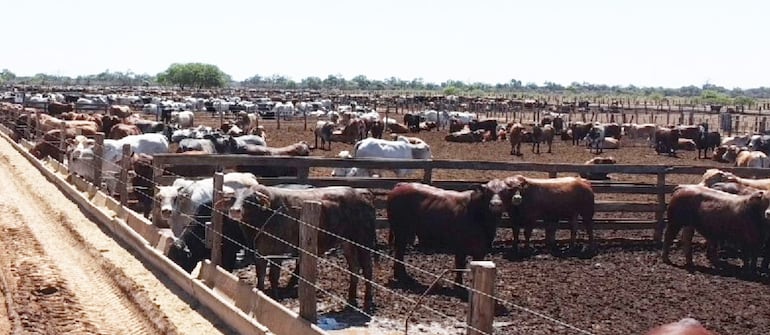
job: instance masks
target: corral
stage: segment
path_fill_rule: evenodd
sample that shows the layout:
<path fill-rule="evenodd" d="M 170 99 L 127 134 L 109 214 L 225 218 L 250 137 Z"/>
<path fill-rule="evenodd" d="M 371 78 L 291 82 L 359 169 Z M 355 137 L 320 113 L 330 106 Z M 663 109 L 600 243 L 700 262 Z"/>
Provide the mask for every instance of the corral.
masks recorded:
<path fill-rule="evenodd" d="M 663 201 L 674 185 L 697 182 L 706 166 L 729 167 L 710 160 L 696 160 L 694 152 L 681 152 L 678 157 L 658 155 L 643 143 L 608 151 L 622 166 L 607 168 L 613 182 L 594 184 L 600 202 L 598 219 L 625 219 L 622 226 L 615 220 L 605 224 L 606 229 L 599 233 L 600 249 L 598 255 L 587 259 L 566 253 L 559 256 L 551 256 L 542 251 L 540 242 L 532 257 L 510 258 L 508 252 L 510 229 L 499 229 L 492 260 L 497 264 L 496 296 L 502 301 L 496 308 L 495 330 L 502 333 L 566 334 L 575 332 L 522 309 L 537 311 L 594 334 L 639 333 L 655 325 L 691 315 L 720 333 L 764 334 L 769 329 L 768 304 L 761 297 L 768 292 L 766 278 L 754 279 L 737 278 L 734 272 L 715 272 L 706 266 L 694 274 L 660 262 L 659 252 L 652 240 L 653 229 L 661 217 Z M 504 141 L 479 143 L 450 143 L 443 140 L 444 131 L 417 134 L 431 146 L 435 160 L 429 164 L 415 163 L 413 167 L 429 171 L 412 177 L 445 187 L 461 189 L 472 183 L 519 173 L 539 177 L 574 175 L 583 169 L 580 164 L 593 157 L 585 148 L 557 140 L 552 154 L 532 154 L 525 144 L 522 157 L 508 155 L 510 145 Z M 398 287 L 392 285 L 390 261 L 382 259 L 375 268 L 375 282 L 386 287 L 377 290 L 375 318 L 384 322 L 379 326 L 399 329 L 412 304 L 428 287 L 420 285 Z M 427 327 L 432 323 L 439 323 L 448 334 L 465 318 L 467 302 L 443 282 L 433 291 L 421 303 L 433 310 L 416 308 L 410 319 L 417 327 Z M 272 121 L 265 124 L 271 146 L 281 146 L 312 138 L 312 131 L 304 129 L 303 122 L 281 122 L 280 131 Z M 318 185 L 349 184 L 386 191 L 395 181 L 345 180 L 328 178 L 330 167 L 340 164 L 329 160 L 326 167 L 309 168 L 306 181 Z M 347 275 L 334 266 L 320 261 L 319 286 L 336 296 L 345 296 Z M 407 256 L 408 263 L 431 274 L 439 273 L 453 264 L 449 256 L 412 251 Z M 344 305 L 322 293 L 319 298 L 322 314 L 353 324 L 366 322 L 366 318 L 354 312 L 340 311 Z M 331 151 L 314 150 L 311 155 L 334 158 L 338 151 L 350 149 L 350 145 L 334 143 Z M 253 268 L 245 267 L 236 273 L 244 280 L 253 280 Z M 309 167 L 325 164 L 301 159 L 286 163 Z M 387 253 L 385 230 L 381 230 L 378 237 L 379 249 Z M 279 300 L 295 308 L 298 301 L 290 293 Z M 329 258 L 334 265 L 344 266 L 340 254 L 332 254 Z M 432 276 L 415 274 L 421 284 L 431 283 Z M 218 119 L 208 119 L 201 113 L 202 122 L 216 126 Z M 215 157 L 217 165 L 228 166 L 223 157 Z M 739 170 L 742 174 L 757 175 L 755 170 Z M 455 163 L 450 160 L 474 161 L 479 163 Z M 695 262 L 700 265 L 707 264 L 701 256 Z M 285 272 L 281 283 L 288 281 L 289 274 Z M 266 184 L 283 182 L 278 180 L 265 180 Z M 493 162 L 513 162 L 518 164 L 497 164 Z M 280 157 L 273 163 L 282 165 Z"/>

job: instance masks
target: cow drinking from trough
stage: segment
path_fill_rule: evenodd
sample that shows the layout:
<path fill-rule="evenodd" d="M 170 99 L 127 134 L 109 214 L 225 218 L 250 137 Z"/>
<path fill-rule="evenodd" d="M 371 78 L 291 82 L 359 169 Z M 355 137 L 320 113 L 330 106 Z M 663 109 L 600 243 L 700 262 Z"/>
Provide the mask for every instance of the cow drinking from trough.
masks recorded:
<path fill-rule="evenodd" d="M 593 221 L 595 198 L 590 183 L 581 178 L 573 177 L 552 178 L 546 179 L 530 178 L 519 175 L 515 175 L 504 180 L 511 193 L 510 201 L 506 202 L 508 213 L 512 223 L 514 235 L 514 248 L 518 249 L 519 227 L 524 227 L 525 247 L 529 250 L 530 237 L 535 221 L 541 219 L 546 222 L 546 241 L 552 249 L 555 245 L 555 226 L 560 219 L 569 219 L 571 230 L 571 236 L 570 247 L 574 247 L 576 242 L 577 228 L 577 217 L 581 216 L 589 241 L 589 250 L 594 251 Z"/>
<path fill-rule="evenodd" d="M 447 190 L 419 183 L 399 183 L 389 193 L 387 199 L 387 214 L 390 225 L 390 241 L 395 249 L 394 278 L 401 281 L 411 280 L 403 264 L 405 249 L 414 242 L 415 235 L 422 245 L 447 248 L 455 257 L 455 268 L 465 268 L 467 255 L 476 260 L 482 260 L 490 250 L 503 210 L 506 199 L 510 200 L 508 189 L 500 179 L 494 179 L 485 184 L 478 185 L 474 189 L 462 192 Z M 462 285 L 462 274 L 458 272 L 454 280 L 457 285 Z"/>
<path fill-rule="evenodd" d="M 213 206 L 213 178 L 194 180 L 179 178 L 170 186 L 160 186 L 155 196 L 160 210 L 161 219 L 167 221 L 176 239 L 168 253 L 168 257 L 187 271 L 192 271 L 198 261 L 205 259 L 211 253 L 203 241 L 206 233 L 205 220 L 210 217 Z M 235 266 L 236 254 L 244 242 L 237 224 L 229 220 L 223 220 L 222 267 L 231 271 Z M 246 173 L 231 172 L 224 175 L 223 182 L 223 192 L 232 193 L 258 184 L 256 177 L 252 174 Z"/>
<path fill-rule="evenodd" d="M 299 225 L 304 224 L 287 214 L 302 206 L 305 201 L 321 201 L 321 213 L 318 238 L 318 253 L 322 254 L 333 246 L 341 244 L 349 268 L 351 272 L 348 293 L 348 303 L 356 307 L 358 276 L 360 270 L 365 280 L 364 310 L 370 310 L 373 300 L 372 283 L 372 263 L 371 254 L 375 241 L 375 209 L 372 202 L 373 196 L 369 190 L 340 186 L 304 189 L 293 189 L 258 185 L 237 191 L 216 204 L 218 209 L 226 211 L 228 216 L 241 223 L 241 228 L 249 247 L 256 252 L 257 289 L 263 290 L 267 261 L 259 255 L 296 254 L 299 243 Z M 270 282 L 272 291 L 278 288 L 279 265 L 273 261 L 270 266 Z"/>

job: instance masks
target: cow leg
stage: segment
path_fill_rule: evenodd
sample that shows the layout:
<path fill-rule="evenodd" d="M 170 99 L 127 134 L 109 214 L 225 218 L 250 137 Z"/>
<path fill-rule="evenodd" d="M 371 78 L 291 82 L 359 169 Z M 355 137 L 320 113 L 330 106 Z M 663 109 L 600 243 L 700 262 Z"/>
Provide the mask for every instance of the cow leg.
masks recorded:
<path fill-rule="evenodd" d="M 364 311 L 371 311 L 373 307 L 373 264 L 371 252 L 367 250 L 357 248 L 357 255 L 359 258 L 359 264 L 362 269 L 362 273 L 365 280 L 364 287 L 365 285 L 364 298 Z"/>
<path fill-rule="evenodd" d="M 270 263 L 269 275 L 269 279 L 271 287 L 270 292 L 272 292 L 272 296 L 276 297 L 279 286 L 280 272 L 279 259 Z"/>
<path fill-rule="evenodd" d="M 294 271 L 293 269 L 293 274 L 290 278 L 287 284 L 287 287 L 290 288 L 294 287 L 298 285 L 299 277 L 299 265 L 298 260 L 295 264 Z"/>
<path fill-rule="evenodd" d="M 556 242 L 555 233 L 556 235 L 557 222 L 550 221 L 546 221 L 545 224 L 545 233 L 546 245 L 551 251 L 555 251 L 556 249 Z"/>
<path fill-rule="evenodd" d="M 719 243 L 716 241 L 708 240 L 708 238 L 706 242 L 707 250 L 707 257 L 709 261 L 713 267 L 718 268 L 722 265 L 718 255 L 718 251 Z"/>
<path fill-rule="evenodd" d="M 349 285 L 348 290 L 347 303 L 352 306 L 358 306 L 356 297 L 357 293 L 357 287 L 359 279 L 358 277 L 359 275 L 360 266 L 358 257 L 356 247 L 349 243 L 343 243 L 343 253 L 346 260 L 348 264 L 348 270 L 350 271 L 349 278 Z"/>
<path fill-rule="evenodd" d="M 669 221 L 668 226 L 666 229 L 662 249 L 662 258 L 663 262 L 667 264 L 671 264 L 670 257 L 669 258 L 670 248 L 672 243 L 674 239 L 678 234 L 681 228 L 681 227 L 673 222 Z"/>
<path fill-rule="evenodd" d="M 588 238 L 588 252 L 596 252 L 596 245 L 594 236 L 593 225 L 593 213 L 587 213 L 581 216 L 583 221 L 584 228 Z"/>
<path fill-rule="evenodd" d="M 548 153 L 552 153 L 552 142 L 548 142 Z"/>
<path fill-rule="evenodd" d="M 693 268 L 692 253 L 692 240 L 694 233 L 694 227 L 686 227 L 682 230 L 682 234 L 681 241 L 682 247 L 685 257 L 685 268 Z"/>
<path fill-rule="evenodd" d="M 262 257 L 258 255 L 255 255 L 255 270 L 257 278 L 257 289 L 264 292 L 265 284 L 265 278 L 267 270 L 267 261 Z"/>
<path fill-rule="evenodd" d="M 571 217 L 569 222 L 570 226 L 570 243 L 569 248 L 570 250 L 574 250 L 576 244 L 577 236 L 577 232 L 578 228 L 577 223 L 577 215 L 575 215 Z"/>
<path fill-rule="evenodd" d="M 406 246 L 403 242 L 396 238 L 395 247 L 395 258 L 393 271 L 394 279 L 401 281 L 408 281 L 411 279 L 406 271 L 404 263 L 403 264 Z"/>

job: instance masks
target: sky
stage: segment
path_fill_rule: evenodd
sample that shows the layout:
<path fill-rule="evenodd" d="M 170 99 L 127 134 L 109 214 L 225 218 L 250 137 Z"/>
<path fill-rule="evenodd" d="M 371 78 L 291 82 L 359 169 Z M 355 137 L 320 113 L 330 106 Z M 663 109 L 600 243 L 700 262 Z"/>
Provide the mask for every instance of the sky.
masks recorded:
<path fill-rule="evenodd" d="M 635 1 L 617 0 L 311 0 L 249 1 L 147 0 L 0 0 L 4 13 L 0 26 L 4 39 L 0 52 L 0 66 L 22 76 L 40 73 L 71 76 L 96 74 L 106 70 L 153 74 L 164 71 L 172 63 L 201 62 L 216 65 L 236 81 L 256 75 L 283 75 L 298 81 L 309 76 L 341 75 L 348 79 L 358 75 L 380 80 L 391 77 L 437 83 L 450 80 L 496 84 L 516 79 L 541 85 L 546 81 L 567 85 L 574 82 L 595 84 L 676 87 L 709 83 L 730 88 L 770 87 L 770 47 L 766 35 L 770 30 L 770 1 L 654 0 Z"/>

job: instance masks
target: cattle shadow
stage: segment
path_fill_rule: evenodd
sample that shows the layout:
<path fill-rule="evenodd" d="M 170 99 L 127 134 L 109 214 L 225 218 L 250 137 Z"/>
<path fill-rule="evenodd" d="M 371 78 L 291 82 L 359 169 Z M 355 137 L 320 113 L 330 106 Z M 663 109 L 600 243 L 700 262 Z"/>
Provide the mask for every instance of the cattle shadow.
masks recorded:
<path fill-rule="evenodd" d="M 319 323 L 323 323 L 324 319 L 332 319 L 336 323 L 332 330 L 339 330 L 354 327 L 367 327 L 372 320 L 368 315 L 348 306 L 343 309 L 338 311 L 332 311 L 321 313 L 317 316 Z M 327 320 L 326 324 L 330 324 Z"/>
<path fill-rule="evenodd" d="M 493 245 L 491 253 L 500 255 L 505 259 L 511 261 L 521 261 L 533 258 L 551 257 L 558 258 L 569 258 L 590 259 L 599 254 L 621 251 L 626 252 L 655 251 L 660 249 L 660 244 L 650 240 L 619 238 L 608 238 L 606 239 L 596 239 L 596 248 L 592 250 L 588 248 L 587 241 L 579 241 L 575 246 L 571 248 L 568 240 L 558 240 L 555 247 L 551 248 L 546 245 L 545 240 L 532 240 L 530 248 L 526 249 L 523 245 L 519 246 L 518 250 L 515 250 L 511 241 L 496 241 Z"/>
<path fill-rule="evenodd" d="M 742 265 L 737 265 L 723 260 L 715 266 L 710 266 L 698 265 L 688 266 L 684 264 L 670 264 L 672 266 L 688 272 L 689 274 L 699 273 L 716 277 L 731 278 L 737 279 L 742 281 L 765 284 L 766 285 L 770 284 L 770 274 L 766 271 L 757 269 L 753 272 L 748 273 L 743 269 Z"/>

